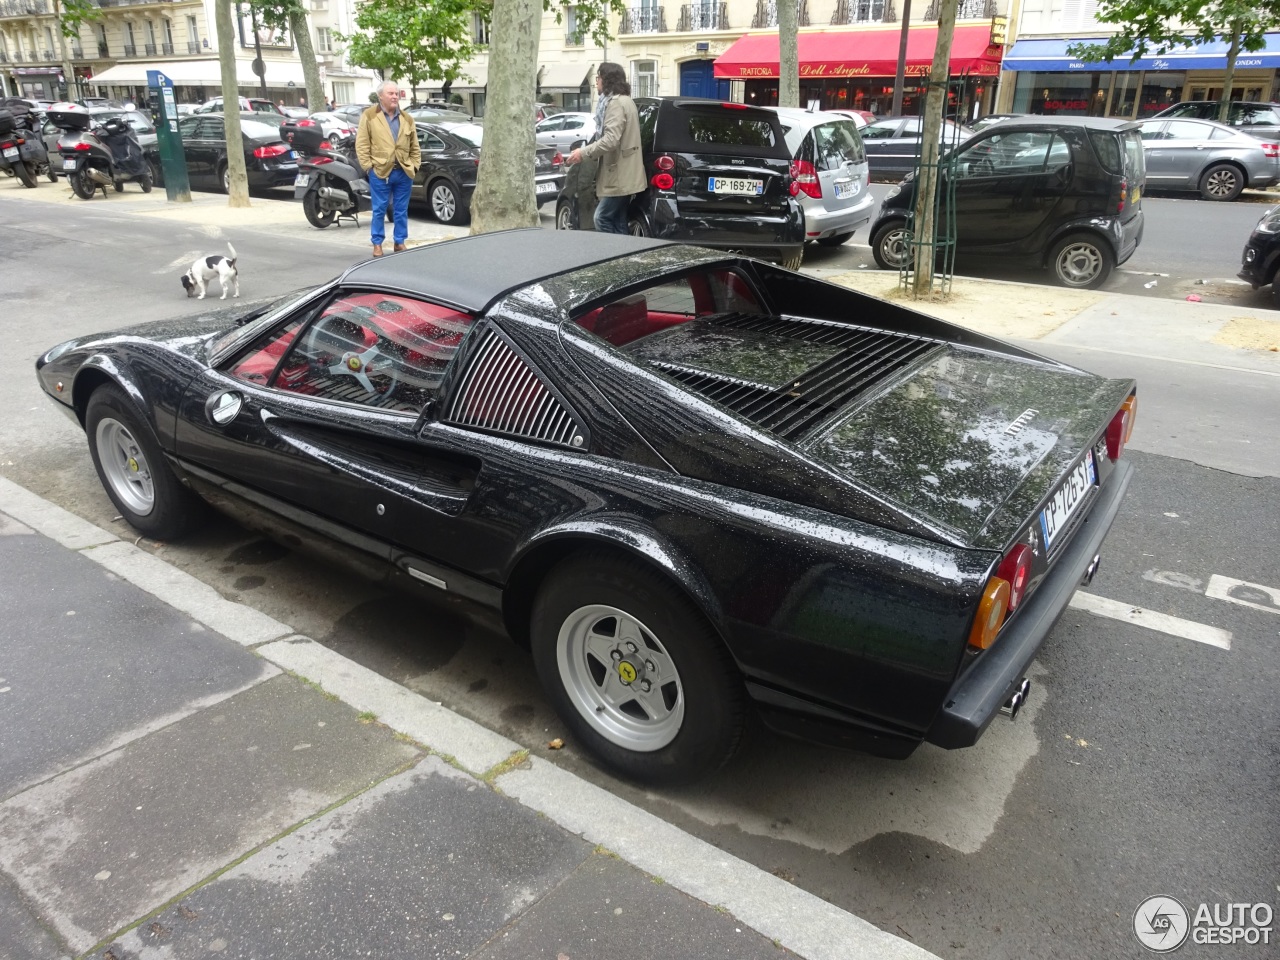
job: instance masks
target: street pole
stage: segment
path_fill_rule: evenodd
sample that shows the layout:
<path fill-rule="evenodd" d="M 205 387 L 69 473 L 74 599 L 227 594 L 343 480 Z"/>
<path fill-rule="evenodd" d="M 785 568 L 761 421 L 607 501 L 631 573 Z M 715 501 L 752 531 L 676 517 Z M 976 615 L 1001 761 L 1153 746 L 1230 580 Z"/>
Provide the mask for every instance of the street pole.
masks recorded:
<path fill-rule="evenodd" d="M 255 55 L 255 64 L 261 66 L 255 69 L 259 76 L 260 96 L 263 100 L 268 98 L 267 85 L 265 78 L 265 64 L 261 55 L 261 46 L 257 11 L 255 6 L 250 2 L 251 26 L 253 31 Z"/>
<path fill-rule="evenodd" d="M 908 31 L 910 20 L 910 0 L 903 0 L 902 26 L 900 32 L 900 39 L 894 91 L 890 115 L 895 116 L 901 115 L 905 81 L 905 68 L 908 40 Z"/>
<path fill-rule="evenodd" d="M 75 83 L 74 68 L 69 55 L 67 37 L 63 32 L 60 0 L 53 0 L 53 13 L 60 44 L 60 50 L 64 80 L 67 92 L 66 99 L 70 101 L 79 90 L 73 90 Z"/>

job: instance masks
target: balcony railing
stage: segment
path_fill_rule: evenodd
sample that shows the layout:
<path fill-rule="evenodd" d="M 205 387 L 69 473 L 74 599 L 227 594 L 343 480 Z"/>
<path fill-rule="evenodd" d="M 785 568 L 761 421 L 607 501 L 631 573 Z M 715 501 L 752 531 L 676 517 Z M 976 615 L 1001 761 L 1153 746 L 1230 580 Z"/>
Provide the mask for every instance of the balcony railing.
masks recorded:
<path fill-rule="evenodd" d="M 108 43 L 104 42 L 99 42 L 97 45 L 97 49 L 98 57 L 102 59 L 108 59 L 110 56 Z"/>
<path fill-rule="evenodd" d="M 171 42 L 165 42 L 160 45 L 160 53 L 163 55 L 169 56 L 174 54 L 174 44 Z"/>
<path fill-rule="evenodd" d="M 957 12 L 957 19 L 988 19 L 997 13 L 995 0 L 961 0 Z M 926 21 L 938 19 L 940 11 L 940 0 L 932 0 L 923 17 Z"/>
<path fill-rule="evenodd" d="M 130 44 L 125 44 L 123 48 L 123 57 L 133 57 L 137 56 L 137 46 Z"/>
<path fill-rule="evenodd" d="M 41 52 L 41 58 L 45 61 L 54 61 L 58 58 L 54 51 L 46 49 Z"/>
<path fill-rule="evenodd" d="M 665 8 L 661 6 L 641 6 L 630 8 L 624 12 L 619 28 L 619 34 L 658 33 L 664 33 L 668 30 L 665 19 Z"/>
<path fill-rule="evenodd" d="M 155 43 L 146 43 L 143 47 L 145 56 L 155 56 L 157 52 L 157 47 Z"/>
<path fill-rule="evenodd" d="M 681 32 L 696 31 L 713 31 L 730 29 L 727 13 L 727 2 L 712 2 L 682 5 L 677 30 Z"/>
<path fill-rule="evenodd" d="M 9 62 L 9 58 L 7 52 L 0 51 L 0 63 L 5 63 Z"/>
<path fill-rule="evenodd" d="M 201 45 L 199 41 L 187 41 L 187 52 L 191 55 L 197 54 L 201 52 Z"/>
<path fill-rule="evenodd" d="M 36 16 L 50 13 L 51 9 L 47 0 L 0 0 L 0 18 Z"/>
<path fill-rule="evenodd" d="M 777 0 L 757 0 L 756 10 L 752 21 L 751 28 L 756 29 L 774 27 L 778 26 L 777 5 Z M 811 26 L 807 6 L 807 0 L 801 0 L 797 13 L 797 26 L 804 27 Z"/>
<path fill-rule="evenodd" d="M 71 44 L 71 55 L 73 59 L 85 59 L 84 51 L 82 47 L 76 44 Z"/>
<path fill-rule="evenodd" d="M 896 15 L 891 0 L 838 0 L 835 11 L 830 21 L 832 25 L 881 22 L 896 22 Z"/>

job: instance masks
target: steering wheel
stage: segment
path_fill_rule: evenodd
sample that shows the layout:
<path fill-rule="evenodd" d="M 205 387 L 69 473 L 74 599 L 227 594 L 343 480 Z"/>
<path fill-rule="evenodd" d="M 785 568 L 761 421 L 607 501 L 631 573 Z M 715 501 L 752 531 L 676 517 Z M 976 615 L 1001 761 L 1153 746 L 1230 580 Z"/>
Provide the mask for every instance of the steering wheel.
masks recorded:
<path fill-rule="evenodd" d="M 330 376 L 347 375 L 355 379 L 369 394 L 383 398 L 389 398 L 394 393 L 400 382 L 395 373 L 399 365 L 398 358 L 389 352 L 382 349 L 381 344 L 376 344 L 363 350 L 349 350 L 344 352 L 338 360 L 325 370 Z M 372 377 L 385 377 L 385 385 L 380 387 L 373 382 Z"/>

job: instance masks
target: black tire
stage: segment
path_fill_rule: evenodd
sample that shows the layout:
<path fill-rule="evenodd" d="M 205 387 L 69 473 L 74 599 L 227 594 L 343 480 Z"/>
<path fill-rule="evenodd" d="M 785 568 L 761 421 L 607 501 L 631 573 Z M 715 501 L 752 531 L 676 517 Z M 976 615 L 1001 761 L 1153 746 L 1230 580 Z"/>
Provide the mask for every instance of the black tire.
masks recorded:
<path fill-rule="evenodd" d="M 226 163 L 219 164 L 217 172 L 217 179 L 221 186 L 222 192 L 229 195 L 230 191 L 229 176 L 229 169 Z"/>
<path fill-rule="evenodd" d="M 155 186 L 164 186 L 163 165 L 159 163 L 150 163 L 151 173 L 151 177 L 152 181 Z"/>
<path fill-rule="evenodd" d="M 573 223 L 572 210 L 569 201 L 562 201 L 557 204 L 555 221 L 557 230 L 573 230 Z"/>
<path fill-rule="evenodd" d="M 846 233 L 838 234 L 828 237 L 820 238 L 816 241 L 820 246 L 829 247 L 838 247 L 843 245 L 854 236 L 854 232 L 851 231 Z"/>
<path fill-rule="evenodd" d="M 123 193 L 125 188 L 124 181 L 118 180 L 113 179 L 113 184 L 112 184 L 114 192 L 119 193 Z"/>
<path fill-rule="evenodd" d="M 38 184 L 35 174 L 26 162 L 19 160 L 11 164 L 15 174 L 25 187 L 30 188 L 35 188 Z"/>
<path fill-rule="evenodd" d="M 629 219 L 628 226 L 629 234 L 632 236 L 645 238 L 651 235 L 646 223 L 642 218 L 636 217 Z"/>
<path fill-rule="evenodd" d="M 1048 265 L 1058 285 L 1078 289 L 1095 289 L 1103 285 L 1109 278 L 1115 266 L 1114 257 L 1109 246 L 1095 234 L 1078 233 L 1066 236 L 1053 245 L 1048 258 Z"/>
<path fill-rule="evenodd" d="M 304 195 L 303 202 L 304 214 L 309 222 L 315 227 L 322 229 L 331 225 L 337 217 L 336 211 L 320 211 L 318 204 L 318 191 L 310 190 Z"/>
<path fill-rule="evenodd" d="M 456 188 L 448 180 L 437 179 L 428 186 L 427 195 L 432 214 L 437 221 L 446 225 L 458 225 L 468 222 L 468 212 Z"/>
<path fill-rule="evenodd" d="M 150 427 L 127 395 L 117 386 L 111 384 L 98 387 L 90 398 L 86 409 L 85 424 L 91 455 L 99 477 L 110 499 L 126 521 L 144 535 L 157 539 L 173 539 L 188 531 L 204 517 L 203 504 L 192 492 L 182 485 L 172 471 Z"/>
<path fill-rule="evenodd" d="M 1245 176 L 1238 167 L 1228 163 L 1219 163 L 1211 166 L 1202 174 L 1199 185 L 1200 196 L 1204 199 L 1214 201 L 1232 201 L 1238 198 L 1245 186 Z"/>
<path fill-rule="evenodd" d="M 138 180 L 144 193 L 148 193 L 152 192 L 153 186 L 151 175 L 145 175 Z"/>
<path fill-rule="evenodd" d="M 69 181 L 75 195 L 85 200 L 93 200 L 96 190 L 96 182 L 90 179 L 83 169 L 69 175 Z"/>
<path fill-rule="evenodd" d="M 803 259 L 803 247 L 794 252 L 784 255 L 781 261 L 781 265 L 785 270 L 796 271 L 800 269 Z"/>
<path fill-rule="evenodd" d="M 884 224 L 875 231 L 871 243 L 873 256 L 880 269 L 895 270 L 903 270 L 912 254 L 910 243 L 912 235 L 903 220 L 894 220 Z"/>
<path fill-rule="evenodd" d="M 51 183 L 56 183 L 58 179 L 58 175 L 54 168 L 52 160 L 44 165 L 42 171 Z"/>
<path fill-rule="evenodd" d="M 746 720 L 746 696 L 740 675 L 715 630 L 679 589 L 638 561 L 592 551 L 574 556 L 555 567 L 538 593 L 532 613 L 531 634 L 534 663 L 547 694 L 574 738 L 607 766 L 626 777 L 649 784 L 675 784 L 710 775 L 729 761 L 741 742 Z M 622 626 L 616 612 L 632 622 L 630 627 Z M 605 646 L 611 646 L 607 665 L 604 658 Z"/>

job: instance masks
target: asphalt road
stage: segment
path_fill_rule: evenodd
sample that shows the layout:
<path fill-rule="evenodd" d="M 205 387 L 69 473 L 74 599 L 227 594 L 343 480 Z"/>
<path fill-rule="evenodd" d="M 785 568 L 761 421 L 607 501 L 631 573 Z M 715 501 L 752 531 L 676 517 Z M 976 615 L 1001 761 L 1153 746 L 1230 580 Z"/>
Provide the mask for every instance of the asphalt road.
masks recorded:
<path fill-rule="evenodd" d="M 287 551 L 222 521 L 179 543 L 142 545 L 214 586 L 427 696 L 467 715 L 670 821 L 946 958 L 1145 957 L 1131 931 L 1133 912 L 1148 895 L 1170 894 L 1187 903 L 1278 901 L 1275 866 L 1280 860 L 1280 732 L 1275 703 L 1280 602 L 1280 484 L 1274 474 L 1246 478 L 1217 468 L 1211 451 L 1196 464 L 1162 454 L 1174 444 L 1144 433 L 1136 479 L 1088 593 L 1144 614 L 1145 626 L 1071 608 L 1056 629 L 1032 673 L 1035 695 L 1016 723 L 999 720 L 976 748 L 953 753 L 925 747 L 902 763 L 785 742 L 756 731 L 733 767 L 704 784 L 677 791 L 642 791 L 600 773 L 573 748 L 548 753 L 546 742 L 566 734 L 540 693 L 529 657 L 505 640 L 488 620 L 458 601 L 432 606 L 376 589 L 333 567 Z M 55 207 L 0 202 L 0 326 L 9 341 L 11 376 L 0 381 L 0 474 L 110 530 L 119 526 L 92 469 L 83 435 L 39 393 L 31 370 L 38 352 L 63 339 L 120 324 L 191 313 L 177 280 L 185 260 L 222 247 L 216 228 L 115 214 L 110 204 Z M 245 296 L 267 296 L 330 277 L 354 260 L 352 249 L 332 242 L 281 242 L 267 229 L 236 231 Z M 1198 384 L 1205 419 L 1249 389 L 1256 403 L 1280 404 L 1280 379 L 1207 368 Z M 1230 632 L 1229 650 L 1173 634 L 1178 623 L 1161 616 Z M 1261 947 L 1188 947 L 1181 956 L 1273 957 Z M 1146 375 L 1173 378 L 1176 371 L 1143 359 Z M 1220 431 L 1230 441 L 1233 424 L 1223 417 Z"/>

